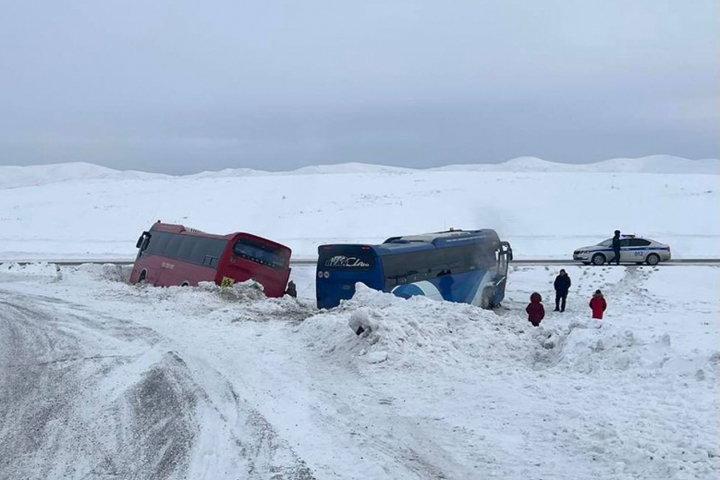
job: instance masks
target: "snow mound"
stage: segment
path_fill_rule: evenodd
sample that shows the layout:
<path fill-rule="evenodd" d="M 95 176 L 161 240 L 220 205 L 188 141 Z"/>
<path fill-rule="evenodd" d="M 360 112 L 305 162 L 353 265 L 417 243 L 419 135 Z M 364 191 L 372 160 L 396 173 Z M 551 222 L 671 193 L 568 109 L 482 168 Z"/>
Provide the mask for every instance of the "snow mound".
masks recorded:
<path fill-rule="evenodd" d="M 98 265 L 86 265 L 70 271 L 66 275 L 66 281 L 86 285 L 89 279 L 96 287 L 103 281 L 113 281 L 119 278 L 122 283 L 106 284 L 104 290 L 99 291 L 98 296 L 113 299 L 123 299 L 132 298 L 135 303 L 152 305 L 168 312 L 176 312 L 177 316 L 188 316 L 218 323 L 282 321 L 289 322 L 299 322 L 317 312 L 312 302 L 286 296 L 282 298 L 266 298 L 262 285 L 252 280 L 235 284 L 231 287 L 222 287 L 212 282 L 202 282 L 196 287 L 157 287 L 150 285 L 131 285 L 123 282 L 129 277 L 129 273 L 114 266 L 101 266 L 114 268 L 102 268 Z"/>
<path fill-rule="evenodd" d="M 94 281 L 102 281 L 127 283 L 129 279 L 132 270 L 132 266 L 121 266 L 113 264 L 83 264 L 76 267 L 61 267 L 60 271 L 65 272 L 65 277 L 84 276 L 89 280 Z"/>
<path fill-rule="evenodd" d="M 531 366 L 532 356 L 528 354 L 536 347 L 531 336 L 524 333 L 522 326 L 508 319 L 470 305 L 434 301 L 423 297 L 415 297 L 405 300 L 391 294 L 378 292 L 358 283 L 355 296 L 337 309 L 316 315 L 304 321 L 301 328 L 311 346 L 341 362 L 367 364 L 385 363 L 402 366 L 421 365 L 425 368 L 432 368 L 442 363 L 455 365 L 465 363 L 462 359 L 481 359 L 484 364 L 497 366 L 496 371 L 502 371 L 505 367 L 520 364 Z M 357 335 L 359 326 L 363 328 L 361 334 Z"/>
<path fill-rule="evenodd" d="M 660 375 L 670 378 L 684 378 L 695 381 L 717 378 L 719 353 L 682 354 L 672 348 L 670 335 L 643 339 L 630 330 L 591 320 L 569 320 L 567 324 L 550 327 L 532 328 L 519 314 L 501 315 L 469 305 L 435 301 L 422 297 L 415 297 L 405 300 L 388 293 L 376 292 L 359 283 L 356 295 L 336 309 L 318 314 L 304 321 L 301 328 L 309 345 L 335 362 L 360 368 L 369 364 L 434 372 L 445 367 L 475 370 L 481 369 L 486 375 L 503 375 L 509 372 L 555 370 L 561 374 L 604 377 L 615 374 L 648 377 Z"/>
<path fill-rule="evenodd" d="M 14 277 L 18 277 L 23 280 L 33 280 L 58 281 L 62 279 L 62 275 L 61 271 L 57 265 L 45 262 L 30 263 L 26 264 L 21 264 L 13 262 L 9 262 L 0 264 L 0 274 Z"/>
<path fill-rule="evenodd" d="M 646 339 L 640 337 L 628 329 L 590 319 L 585 320 L 571 320 L 566 326 L 558 326 L 548 329 L 542 327 L 534 331 L 533 335 L 541 348 L 534 350 L 535 367 L 539 369 L 552 368 L 559 368 L 586 375 L 598 375 L 602 376 L 616 372 L 622 373 L 633 369 L 635 374 L 643 376 L 662 374 L 670 376 L 693 377 L 699 381 L 705 380 L 707 375 L 717 376 L 717 364 L 716 357 L 720 358 L 720 353 L 684 355 L 672 348 L 671 336 L 667 334 Z"/>
<path fill-rule="evenodd" d="M 171 177 L 167 175 L 135 171 L 120 171 L 88 163 L 77 162 L 59 164 L 24 166 L 0 166 L 0 189 L 15 188 L 44 185 L 54 183 L 77 180 L 105 179 L 118 180 L 150 180 Z"/>
<path fill-rule="evenodd" d="M 228 300 L 232 300 L 242 302 L 252 302 L 265 299 L 264 288 L 261 284 L 253 280 L 247 280 L 247 281 L 234 284 L 232 287 L 223 287 L 219 286 L 213 282 L 200 282 L 197 288 L 201 291 L 210 292 Z"/>

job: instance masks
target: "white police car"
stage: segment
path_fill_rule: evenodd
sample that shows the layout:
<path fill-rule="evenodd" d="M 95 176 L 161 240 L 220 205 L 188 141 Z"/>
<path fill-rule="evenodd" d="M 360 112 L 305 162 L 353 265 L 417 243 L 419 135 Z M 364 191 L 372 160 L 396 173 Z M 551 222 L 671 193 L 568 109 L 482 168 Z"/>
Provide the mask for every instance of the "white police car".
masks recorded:
<path fill-rule="evenodd" d="M 647 238 L 636 237 L 635 235 L 621 235 L 620 246 L 621 246 L 620 259 L 621 263 L 631 263 L 655 265 L 662 261 L 670 260 L 671 254 L 669 246 Z M 573 259 L 582 262 L 586 265 L 592 264 L 597 265 L 601 265 L 615 262 L 615 255 L 612 249 L 612 239 L 608 239 L 594 246 L 582 247 L 574 251 L 573 255 Z"/>

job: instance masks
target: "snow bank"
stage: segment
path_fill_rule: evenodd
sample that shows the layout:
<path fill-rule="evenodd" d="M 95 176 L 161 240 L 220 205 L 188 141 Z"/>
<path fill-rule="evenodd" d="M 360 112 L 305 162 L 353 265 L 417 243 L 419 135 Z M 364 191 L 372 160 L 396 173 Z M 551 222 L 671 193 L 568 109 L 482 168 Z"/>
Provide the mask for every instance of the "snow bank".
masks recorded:
<path fill-rule="evenodd" d="M 62 280 L 62 274 L 60 269 L 54 264 L 43 262 L 24 264 L 20 264 L 12 262 L 0 263 L 0 273 L 7 276 L 13 277 L 49 281 L 58 281 Z"/>
<path fill-rule="evenodd" d="M 77 323 L 94 356 L 107 355 L 127 368 L 112 374 L 99 370 L 98 388 L 82 394 L 82 411 L 103 412 L 92 425 L 105 426 L 105 407 L 122 393 L 118 385 L 144 382 L 162 369 L 194 391 L 201 385 L 204 414 L 191 424 L 203 439 L 192 451 L 192 470 L 222 479 L 240 470 L 228 466 L 228 459 L 243 458 L 248 449 L 292 445 L 307 474 L 320 478 L 430 478 L 683 479 L 716 479 L 720 468 L 718 397 L 718 313 L 720 306 L 718 269 L 709 267 L 657 268 L 566 268 L 574 283 L 565 314 L 549 312 L 540 329 L 531 327 L 522 312 L 530 291 L 550 289 L 554 272 L 541 267 L 516 268 L 504 307 L 492 313 L 470 306 L 415 298 L 406 300 L 359 286 L 356 296 L 332 311 L 317 311 L 310 302 L 291 298 L 264 299 L 257 288 L 250 283 L 223 290 L 214 285 L 162 288 L 126 284 L 119 270 L 92 265 L 63 269 L 62 280 L 48 282 L 34 273 L 52 278 L 52 265 L 6 266 L 0 266 L 1 293 L 8 299 L 15 297 L 53 318 L 63 318 L 63 333 Z M 588 318 L 586 297 L 598 286 L 606 291 L 611 307 L 602 323 Z M 163 390 L 148 389 L 147 401 L 156 402 Z M 247 430 L 259 424 L 258 437 L 248 439 Z M 182 367 L 189 377 L 180 379 L 174 366 Z M 71 448 L 72 459 L 87 454 Z M 118 339 L 130 340 L 120 353 Z M 163 417 L 149 416 L 152 426 Z"/>
<path fill-rule="evenodd" d="M 343 302 L 339 309 L 321 313 L 304 321 L 301 329 L 312 347 L 320 349 L 335 360 L 345 363 L 378 363 L 386 361 L 388 365 L 415 366 L 423 369 L 441 363 L 457 364 L 464 357 L 482 358 L 483 362 L 503 364 L 526 361 L 528 351 L 532 350 L 531 339 L 521 334 L 522 330 L 506 323 L 494 313 L 466 305 L 432 301 L 422 297 L 416 297 L 406 300 L 393 295 L 375 291 L 358 283 L 356 294 L 352 300 Z M 360 325 L 365 330 L 360 336 L 356 334 Z"/>
<path fill-rule="evenodd" d="M 381 401 L 399 405 L 399 416 L 432 423 L 433 438 L 443 438 L 443 426 L 454 425 L 453 432 L 473 432 L 473 446 L 493 454 L 495 462 L 508 450 L 517 453 L 494 465 L 493 474 L 500 478 L 525 478 L 529 469 L 519 467 L 517 454 L 538 475 L 545 471 L 554 478 L 714 478 L 720 470 L 716 393 L 719 381 L 720 351 L 674 349 L 672 333 L 647 336 L 626 325 L 634 325 L 632 315 L 601 322 L 572 315 L 551 317 L 539 328 L 532 328 L 520 312 L 488 312 L 469 306 L 416 298 L 406 300 L 360 287 L 355 297 L 336 310 L 320 313 L 304 321 L 299 328 L 307 346 L 327 365 L 337 365 L 355 381 L 368 384 L 355 408 L 367 415 L 374 411 L 367 399 L 376 388 Z M 355 333 L 360 325 L 365 331 L 359 335 Z M 688 430 L 680 424 L 697 426 Z"/>
<path fill-rule="evenodd" d="M 550 368 L 560 368 L 586 375 L 603 376 L 632 370 L 638 376 L 650 376 L 663 375 L 687 377 L 702 381 L 709 376 L 718 379 L 718 361 L 720 350 L 705 352 L 696 350 L 689 354 L 673 349 L 671 335 L 667 333 L 649 338 L 643 338 L 630 329 L 592 320 L 574 320 L 565 325 L 538 329 L 534 335 L 536 339 L 544 348 L 535 350 L 535 367 L 539 369 Z"/>
<path fill-rule="evenodd" d="M 440 362 L 448 365 L 479 364 L 489 374 L 505 371 L 509 366 L 531 370 L 557 369 L 587 375 L 599 376 L 631 370 L 642 376 L 663 374 L 704 379 L 709 376 L 717 379 L 720 350 L 691 354 L 675 351 L 672 347 L 670 334 L 644 339 L 630 329 L 592 320 L 573 317 L 566 321 L 532 328 L 521 314 L 501 315 L 468 305 L 433 301 L 420 296 L 405 300 L 358 284 L 356 294 L 351 301 L 344 301 L 340 308 L 313 316 L 303 323 L 302 329 L 312 347 L 321 349 L 325 354 L 345 363 L 387 363 L 391 366 L 415 367 L 419 370 L 434 369 Z"/>

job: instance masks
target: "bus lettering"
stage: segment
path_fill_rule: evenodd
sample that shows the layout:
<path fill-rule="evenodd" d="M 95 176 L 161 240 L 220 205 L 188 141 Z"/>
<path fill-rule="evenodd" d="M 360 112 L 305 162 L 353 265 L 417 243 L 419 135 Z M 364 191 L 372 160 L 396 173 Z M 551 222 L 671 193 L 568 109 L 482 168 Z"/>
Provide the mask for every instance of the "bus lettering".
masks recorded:
<path fill-rule="evenodd" d="M 336 267 L 359 268 L 365 268 L 370 266 L 370 264 L 365 262 L 360 259 L 356 257 L 349 257 L 342 255 L 339 255 L 332 257 L 325 262 L 325 267 Z"/>

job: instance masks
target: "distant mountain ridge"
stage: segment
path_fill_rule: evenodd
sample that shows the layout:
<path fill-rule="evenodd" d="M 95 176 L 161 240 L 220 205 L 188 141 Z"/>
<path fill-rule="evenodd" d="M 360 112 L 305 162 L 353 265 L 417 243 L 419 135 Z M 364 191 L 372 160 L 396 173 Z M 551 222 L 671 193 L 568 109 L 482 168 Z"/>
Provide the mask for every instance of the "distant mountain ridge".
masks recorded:
<path fill-rule="evenodd" d="M 710 159 L 694 160 L 668 155 L 655 155 L 639 158 L 617 158 L 592 163 L 580 164 L 572 164 L 551 162 L 535 157 L 520 157 L 498 164 L 482 164 L 452 165 L 430 169 L 441 171 L 491 171 L 498 172 L 502 171 L 525 172 L 576 172 L 599 173 L 650 173 L 695 174 L 720 174 L 720 159 Z"/>
<path fill-rule="evenodd" d="M 161 174 L 128 170 L 123 171 L 83 162 L 74 162 L 58 164 L 23 166 L 0 166 L 0 189 L 27 187 L 67 181 L 104 179 L 125 180 L 172 178 L 172 176 Z"/>
<path fill-rule="evenodd" d="M 418 169 L 363 163 L 351 163 L 308 166 L 290 171 L 273 172 L 246 168 L 228 169 L 178 176 L 129 170 L 123 171 L 83 162 L 27 166 L 0 166 L 0 189 L 27 187 L 67 181 L 108 179 L 117 180 L 147 180 L 181 178 L 192 178 L 196 179 L 283 175 L 380 174 L 406 174 L 416 172 L 446 172 L 457 171 L 480 172 L 538 172 L 552 173 L 573 172 L 596 173 L 645 173 L 668 174 L 720 174 L 720 159 L 689 160 L 685 158 L 666 155 L 654 155 L 640 158 L 619 158 L 585 164 L 572 164 L 551 162 L 535 157 L 520 157 L 496 164 L 460 164 L 424 169 Z"/>

